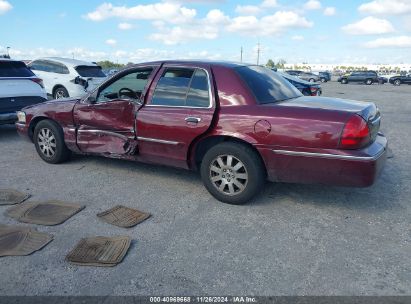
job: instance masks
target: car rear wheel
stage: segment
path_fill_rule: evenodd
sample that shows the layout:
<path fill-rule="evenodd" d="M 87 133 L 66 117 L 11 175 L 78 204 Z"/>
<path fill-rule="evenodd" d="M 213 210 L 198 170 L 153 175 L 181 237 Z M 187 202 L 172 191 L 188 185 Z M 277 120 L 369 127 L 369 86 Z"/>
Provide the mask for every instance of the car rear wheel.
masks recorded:
<path fill-rule="evenodd" d="M 373 84 L 373 80 L 371 79 L 367 79 L 365 83 L 367 84 L 365 85 L 372 85 Z"/>
<path fill-rule="evenodd" d="M 398 79 L 394 81 L 394 85 L 396 86 L 400 86 L 401 85 L 401 81 Z"/>
<path fill-rule="evenodd" d="M 314 78 L 310 78 L 309 81 L 310 82 L 315 82 L 315 79 Z"/>
<path fill-rule="evenodd" d="M 71 153 L 69 149 L 65 146 L 63 131 L 59 125 L 55 122 L 50 120 L 44 120 L 39 122 L 36 126 L 34 131 L 34 135 L 33 139 L 37 152 L 42 159 L 48 163 L 55 164 L 60 163 L 65 161 L 69 158 Z"/>
<path fill-rule="evenodd" d="M 344 78 L 342 79 L 341 80 L 342 85 L 343 84 L 347 84 L 348 82 L 348 80 Z"/>
<path fill-rule="evenodd" d="M 226 203 L 239 205 L 247 203 L 252 198 L 259 193 L 265 182 L 265 168 L 258 154 L 251 148 L 245 145 L 239 143 L 225 142 L 211 148 L 205 155 L 201 164 L 201 176 L 204 184 L 208 191 L 217 199 Z"/>
<path fill-rule="evenodd" d="M 326 81 L 326 79 L 324 78 L 322 78 L 320 79 L 321 83 L 325 83 Z"/>
<path fill-rule="evenodd" d="M 69 96 L 69 94 L 66 88 L 62 87 L 59 87 L 54 90 L 53 98 L 56 99 L 68 98 Z"/>

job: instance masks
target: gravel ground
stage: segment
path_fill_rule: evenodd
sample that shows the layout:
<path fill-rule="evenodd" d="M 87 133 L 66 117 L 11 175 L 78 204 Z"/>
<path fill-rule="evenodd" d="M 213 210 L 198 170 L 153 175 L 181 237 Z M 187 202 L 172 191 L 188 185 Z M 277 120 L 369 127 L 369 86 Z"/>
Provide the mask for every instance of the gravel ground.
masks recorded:
<path fill-rule="evenodd" d="M 37 156 L 33 145 L 20 139 L 12 126 L 0 126 L 0 188 L 13 188 L 31 193 L 34 200 L 57 199 L 85 204 L 87 208 L 60 226 L 50 227 L 37 226 L 37 230 L 54 234 L 55 239 L 44 249 L 27 257 L 0 257 L 0 295 L 261 295 L 411 295 L 411 232 L 411 161 L 411 86 L 373 85 L 342 85 L 338 83 L 325 83 L 323 87 L 324 95 L 366 101 L 374 101 L 380 108 L 383 119 L 382 130 L 388 138 L 394 157 L 388 160 L 382 176 L 374 186 L 364 189 L 329 187 L 316 185 L 268 184 L 261 196 L 246 206 L 233 206 L 220 203 L 211 197 L 205 189 L 197 173 L 169 168 L 95 157 L 75 156 L 70 162 L 60 165 L 48 165 Z M 133 240 L 129 253 L 121 264 L 113 268 L 79 267 L 65 263 L 65 257 L 81 237 L 96 236 L 129 235 Z M 153 217 L 136 227 L 128 230 L 109 225 L 99 220 L 95 214 L 120 203 L 152 213 Z M 17 224 L 13 220 L 2 215 L 7 208 L 0 208 L 0 224 Z"/>

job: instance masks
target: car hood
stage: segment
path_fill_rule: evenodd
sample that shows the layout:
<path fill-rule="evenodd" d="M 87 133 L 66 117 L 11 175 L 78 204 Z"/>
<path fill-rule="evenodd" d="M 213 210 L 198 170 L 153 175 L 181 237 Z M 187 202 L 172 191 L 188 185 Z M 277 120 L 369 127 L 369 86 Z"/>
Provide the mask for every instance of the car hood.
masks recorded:
<path fill-rule="evenodd" d="M 74 105 L 81 99 L 75 98 L 76 99 L 70 98 L 63 98 L 65 99 L 60 99 L 45 101 L 45 102 L 29 106 L 24 108 L 24 110 L 27 110 L 37 108 L 52 108 L 58 106 L 64 105 L 66 107 L 70 107 L 70 106 L 74 107 Z"/>
<path fill-rule="evenodd" d="M 373 118 L 378 115 L 378 110 L 374 103 L 335 98 L 323 97 L 318 97 L 304 96 L 276 103 L 276 105 L 287 107 L 294 107 L 314 109 L 323 110 L 328 110 L 342 112 L 346 112 L 355 113 L 362 116 L 366 121 Z"/>

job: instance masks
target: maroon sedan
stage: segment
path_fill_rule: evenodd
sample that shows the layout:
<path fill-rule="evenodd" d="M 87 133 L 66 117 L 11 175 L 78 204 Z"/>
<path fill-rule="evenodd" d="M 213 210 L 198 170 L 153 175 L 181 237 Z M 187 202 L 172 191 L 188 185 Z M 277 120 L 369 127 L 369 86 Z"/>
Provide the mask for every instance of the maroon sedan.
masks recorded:
<path fill-rule="evenodd" d="M 203 182 L 210 193 L 221 201 L 234 204 L 244 204 L 261 191 L 266 179 L 273 181 L 299 183 L 319 183 L 332 185 L 364 187 L 373 184 L 384 164 L 386 157 L 387 139 L 379 132 L 380 122 L 380 113 L 373 103 L 352 101 L 342 99 L 304 96 L 285 79 L 268 69 L 258 66 L 221 62 L 167 61 L 141 64 L 130 67 L 109 78 L 93 92 L 84 98 L 52 101 L 29 107 L 18 113 L 19 120 L 16 125 L 19 133 L 33 142 L 40 157 L 48 163 L 56 164 L 67 160 L 71 153 L 91 154 L 165 165 L 200 171 Z"/>

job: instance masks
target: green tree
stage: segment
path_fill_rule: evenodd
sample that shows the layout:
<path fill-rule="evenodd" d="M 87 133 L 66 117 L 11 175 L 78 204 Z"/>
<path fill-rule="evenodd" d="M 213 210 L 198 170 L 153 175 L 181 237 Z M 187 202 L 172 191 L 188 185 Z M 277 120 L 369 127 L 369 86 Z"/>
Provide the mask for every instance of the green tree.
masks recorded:
<path fill-rule="evenodd" d="M 279 59 L 279 60 L 275 65 L 276 68 L 280 69 L 284 69 L 285 65 L 287 62 L 283 59 Z"/>
<path fill-rule="evenodd" d="M 98 65 L 102 67 L 102 69 L 118 69 L 124 67 L 124 64 L 115 63 L 108 60 L 103 61 L 97 62 Z"/>
<path fill-rule="evenodd" d="M 271 69 L 275 67 L 275 64 L 273 60 L 271 59 L 269 59 L 266 64 L 266 67 Z"/>

